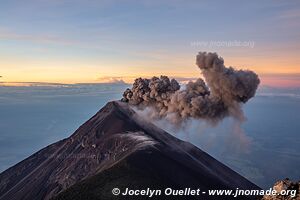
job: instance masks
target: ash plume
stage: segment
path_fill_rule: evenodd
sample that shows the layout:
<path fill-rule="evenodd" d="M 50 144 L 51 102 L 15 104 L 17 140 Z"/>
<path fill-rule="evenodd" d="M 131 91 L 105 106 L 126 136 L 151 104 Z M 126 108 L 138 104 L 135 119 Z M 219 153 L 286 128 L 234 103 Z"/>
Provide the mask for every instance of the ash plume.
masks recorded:
<path fill-rule="evenodd" d="M 241 106 L 254 96 L 260 81 L 258 77 L 254 72 L 247 70 L 237 70 L 232 67 L 225 67 L 224 60 L 215 53 L 199 52 L 196 58 L 196 63 L 202 73 L 204 80 L 200 78 L 193 82 L 189 82 L 185 87 L 181 88 L 178 82 L 174 79 L 170 80 L 167 76 L 155 77 L 148 79 L 139 78 L 135 80 L 131 89 L 128 89 L 124 92 L 122 100 L 143 109 L 147 107 L 153 108 L 155 117 L 160 118 L 165 118 L 174 123 L 178 123 L 190 118 L 199 119 L 205 119 L 213 122 L 217 122 L 225 117 L 230 116 L 242 121 L 244 118 Z"/>

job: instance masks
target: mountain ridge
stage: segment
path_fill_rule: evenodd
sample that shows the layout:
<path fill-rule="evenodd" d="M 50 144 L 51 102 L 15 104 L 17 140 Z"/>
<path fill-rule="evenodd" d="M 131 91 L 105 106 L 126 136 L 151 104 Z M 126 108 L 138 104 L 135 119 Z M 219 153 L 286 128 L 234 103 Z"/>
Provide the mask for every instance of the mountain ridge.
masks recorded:
<path fill-rule="evenodd" d="M 185 185 L 198 186 L 209 189 L 216 188 L 242 188 L 257 189 L 260 188 L 243 177 L 190 143 L 182 141 L 164 131 L 153 124 L 144 120 L 136 113 L 126 103 L 118 101 L 113 101 L 108 103 L 92 117 L 82 125 L 69 137 L 46 147 L 0 174 L 0 199 L 8 200 L 13 199 L 50 199 L 54 197 L 81 182 L 100 174 L 106 170 L 112 169 L 119 165 L 125 169 L 120 163 L 130 163 L 131 167 L 142 170 L 147 167 L 147 172 L 160 177 L 160 180 L 165 182 L 170 185 L 175 185 L 182 188 Z M 157 161 L 152 163 L 144 159 L 150 151 L 154 156 L 150 158 Z M 132 160 L 133 155 L 141 155 L 136 157 Z M 171 167 L 177 170 L 168 171 Z M 146 166 L 142 163 L 148 163 Z"/>

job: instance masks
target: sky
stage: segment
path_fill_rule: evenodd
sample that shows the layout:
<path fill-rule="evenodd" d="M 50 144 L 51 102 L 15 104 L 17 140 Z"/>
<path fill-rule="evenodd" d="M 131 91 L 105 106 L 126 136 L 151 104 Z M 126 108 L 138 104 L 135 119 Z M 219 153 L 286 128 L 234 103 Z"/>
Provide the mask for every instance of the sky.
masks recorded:
<path fill-rule="evenodd" d="M 287 1 L 283 0 L 245 1 L 228 1 L 156 0 L 148 1 L 138 0 L 134 1 L 124 0 L 30 0 L 23 1 L 14 0 L 1 0 L 0 13 L 0 82 L 50 82 L 61 83 L 132 82 L 135 77 L 147 77 L 163 75 L 180 78 L 192 78 L 199 77 L 200 73 L 195 64 L 195 59 L 197 52 L 202 51 L 216 52 L 225 59 L 225 66 L 233 66 L 237 68 L 254 70 L 260 77 L 263 85 L 282 87 L 300 87 L 300 2 L 296 0 Z"/>

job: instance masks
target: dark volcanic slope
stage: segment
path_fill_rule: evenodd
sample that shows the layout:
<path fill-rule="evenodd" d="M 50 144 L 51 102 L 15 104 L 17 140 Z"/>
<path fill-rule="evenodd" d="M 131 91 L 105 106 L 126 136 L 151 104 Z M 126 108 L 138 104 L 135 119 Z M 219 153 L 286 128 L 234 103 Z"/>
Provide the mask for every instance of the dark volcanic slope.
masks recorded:
<path fill-rule="evenodd" d="M 115 187 L 123 188 L 127 187 L 144 189 L 146 186 L 163 188 L 167 186 L 179 188 L 191 187 L 198 188 L 202 190 L 218 188 L 227 189 L 243 188 L 252 189 L 257 189 L 258 187 L 196 147 L 186 142 L 179 140 L 148 122 L 144 121 L 125 103 L 115 101 L 109 103 L 94 116 L 80 127 L 73 135 L 68 138 L 48 146 L 0 174 L 0 200 L 21 199 L 49 199 L 57 196 L 57 199 L 112 199 L 111 190 Z"/>

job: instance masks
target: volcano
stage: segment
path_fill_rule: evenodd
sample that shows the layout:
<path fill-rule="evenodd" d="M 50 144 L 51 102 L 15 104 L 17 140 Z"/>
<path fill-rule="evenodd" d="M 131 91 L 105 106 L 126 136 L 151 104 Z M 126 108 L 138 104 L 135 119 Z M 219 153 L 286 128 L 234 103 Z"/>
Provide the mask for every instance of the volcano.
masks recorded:
<path fill-rule="evenodd" d="M 148 188 L 159 189 L 170 187 L 179 189 L 190 188 L 200 188 L 202 192 L 211 189 L 258 189 L 260 188 L 192 144 L 180 140 L 142 118 L 126 103 L 118 101 L 108 103 L 90 119 L 82 125 L 69 137 L 46 147 L 10 168 L 0 174 L 0 199 L 5 200 L 62 199 L 66 200 L 87 199 L 115 199 L 119 197 L 112 195 L 112 188 L 119 188 L 123 192 L 125 188 L 136 189 L 144 189 Z M 232 196 L 192 196 L 188 199 L 232 199 Z M 119 196 L 122 200 L 127 198 Z M 246 197 L 250 199 L 255 197 Z"/>

